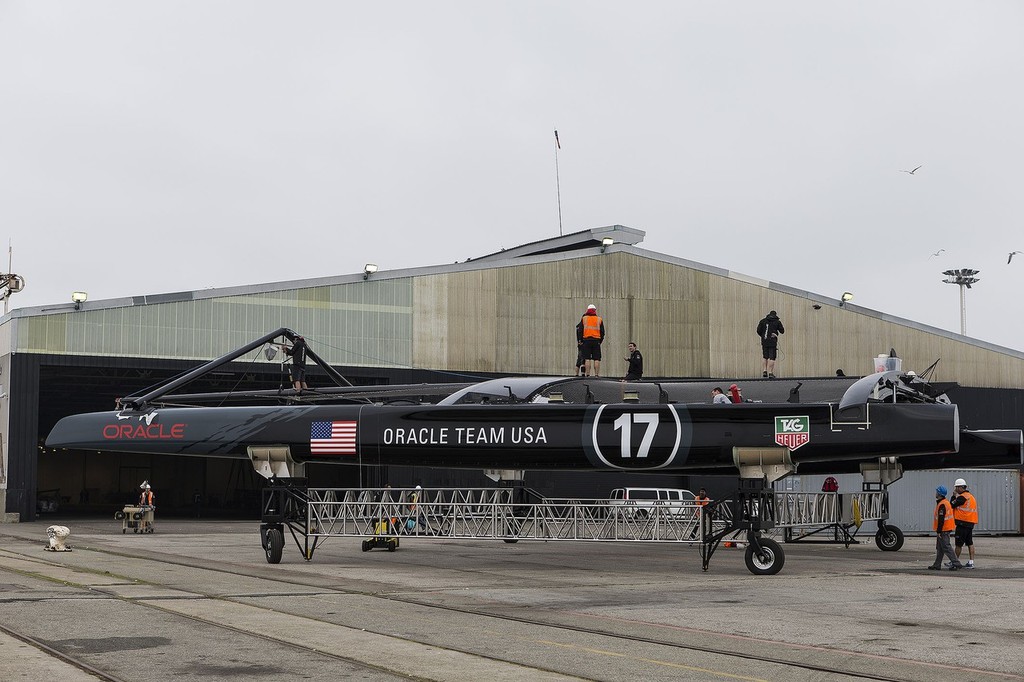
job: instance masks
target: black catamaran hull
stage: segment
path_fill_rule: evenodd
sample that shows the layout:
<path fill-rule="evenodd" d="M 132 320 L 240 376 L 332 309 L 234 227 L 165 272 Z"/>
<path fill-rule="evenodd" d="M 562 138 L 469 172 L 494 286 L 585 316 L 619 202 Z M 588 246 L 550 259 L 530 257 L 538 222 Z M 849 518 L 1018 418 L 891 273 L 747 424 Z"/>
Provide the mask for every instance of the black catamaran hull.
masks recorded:
<path fill-rule="evenodd" d="M 856 463 L 884 456 L 900 456 L 907 468 L 945 466 L 995 466 L 1021 463 L 1020 431 L 961 432 L 955 404 L 869 404 L 856 421 L 836 421 L 834 404 L 668 405 L 664 404 L 558 405 L 554 404 L 382 406 L 368 405 L 298 405 L 239 407 L 163 408 L 140 413 L 120 412 L 81 414 L 62 419 L 47 438 L 47 446 L 119 452 L 246 458 L 250 447 L 286 447 L 295 461 L 370 465 L 387 464 L 463 468 L 537 469 L 710 470 L 734 469 L 734 448 L 789 448 L 792 461 L 805 470 L 856 469 Z"/>

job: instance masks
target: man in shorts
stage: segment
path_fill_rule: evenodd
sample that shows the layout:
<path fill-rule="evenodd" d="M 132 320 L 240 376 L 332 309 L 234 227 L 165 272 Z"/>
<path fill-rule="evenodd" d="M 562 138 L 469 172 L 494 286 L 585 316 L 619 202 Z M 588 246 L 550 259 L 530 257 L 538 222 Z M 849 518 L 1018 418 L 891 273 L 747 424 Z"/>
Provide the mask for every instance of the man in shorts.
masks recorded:
<path fill-rule="evenodd" d="M 973 540 L 973 530 L 978 521 L 978 508 L 976 499 L 967 489 L 967 485 L 965 479 L 959 478 L 954 482 L 954 492 L 951 498 L 950 503 L 953 509 L 953 516 L 955 523 L 955 554 L 959 558 L 964 545 L 968 546 L 969 560 L 964 564 L 964 568 L 974 569 L 975 550 Z"/>
<path fill-rule="evenodd" d="M 587 376 L 600 376 L 599 372 L 601 357 L 601 345 L 605 337 L 605 329 L 602 318 L 597 315 L 596 305 L 590 304 L 577 327 L 578 341 L 581 345 L 585 362 L 585 372 Z"/>
<path fill-rule="evenodd" d="M 300 336 L 296 336 L 294 343 L 290 346 L 282 344 L 285 353 L 291 357 L 292 363 L 290 371 L 291 378 L 295 392 L 299 393 L 308 388 L 305 380 L 306 364 L 306 343 L 304 337 Z"/>
<path fill-rule="evenodd" d="M 762 377 L 771 379 L 775 378 L 774 370 L 777 357 L 778 341 L 778 336 L 785 333 L 784 327 L 775 310 L 771 310 L 757 325 L 756 332 L 761 339 L 763 362 Z"/>

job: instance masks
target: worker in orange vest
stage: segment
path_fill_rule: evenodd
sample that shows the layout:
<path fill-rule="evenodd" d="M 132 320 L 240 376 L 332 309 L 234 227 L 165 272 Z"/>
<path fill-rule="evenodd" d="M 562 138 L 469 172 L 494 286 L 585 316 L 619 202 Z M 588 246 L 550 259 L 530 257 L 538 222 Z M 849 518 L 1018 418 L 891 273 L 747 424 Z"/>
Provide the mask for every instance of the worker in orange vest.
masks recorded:
<path fill-rule="evenodd" d="M 973 530 L 978 522 L 978 508 L 976 499 L 967 489 L 966 481 L 959 477 L 954 484 L 954 492 L 950 501 L 955 522 L 955 553 L 959 559 L 963 545 L 968 546 L 969 558 L 964 567 L 970 569 L 974 569 L 975 550 L 973 540 Z"/>
<path fill-rule="evenodd" d="M 142 491 L 140 495 L 139 506 L 142 507 L 155 507 L 155 496 L 152 491 L 151 486 L 148 482 L 144 482 L 141 487 Z M 143 520 L 139 522 L 139 532 L 145 532 L 149 525 L 147 521 Z"/>
<path fill-rule="evenodd" d="M 597 315 L 596 305 L 590 304 L 577 326 L 577 337 L 579 346 L 582 350 L 583 358 L 585 362 L 585 374 L 589 376 L 600 376 L 599 372 L 601 356 L 601 345 L 605 337 L 605 329 L 602 318 Z"/>
<path fill-rule="evenodd" d="M 952 506 L 946 498 L 948 491 L 945 486 L 939 485 L 935 492 L 936 506 L 934 511 L 933 528 L 937 534 L 936 545 L 936 557 L 934 563 L 927 568 L 931 570 L 941 570 L 943 555 L 949 559 L 949 570 L 958 570 L 963 567 L 950 545 L 950 534 L 955 528 Z"/>

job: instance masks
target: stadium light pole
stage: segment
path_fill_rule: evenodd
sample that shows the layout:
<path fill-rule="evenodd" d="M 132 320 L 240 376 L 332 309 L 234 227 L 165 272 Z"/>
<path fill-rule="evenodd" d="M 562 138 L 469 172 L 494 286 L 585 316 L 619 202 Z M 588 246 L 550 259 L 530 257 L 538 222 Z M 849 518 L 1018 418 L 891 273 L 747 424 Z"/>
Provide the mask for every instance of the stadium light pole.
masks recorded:
<path fill-rule="evenodd" d="M 954 284 L 960 286 L 961 335 L 966 336 L 966 319 L 965 296 L 965 289 L 970 289 L 973 284 L 977 283 L 980 279 L 975 277 L 980 271 L 972 269 L 958 269 L 954 270 L 947 270 L 942 273 L 948 277 L 942 281 L 948 284 Z"/>

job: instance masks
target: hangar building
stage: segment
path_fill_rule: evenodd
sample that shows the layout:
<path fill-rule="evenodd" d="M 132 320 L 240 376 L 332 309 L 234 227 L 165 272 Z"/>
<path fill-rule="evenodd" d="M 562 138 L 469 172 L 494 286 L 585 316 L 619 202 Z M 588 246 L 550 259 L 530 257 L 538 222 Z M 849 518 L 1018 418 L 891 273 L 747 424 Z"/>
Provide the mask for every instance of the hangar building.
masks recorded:
<path fill-rule="evenodd" d="M 136 495 L 140 480 L 153 480 L 163 509 L 250 509 L 259 487 L 250 468 L 237 461 L 48 451 L 42 443 L 56 420 L 73 413 L 114 409 L 115 400 L 237 348 L 283 326 L 304 335 L 313 349 L 355 384 L 467 380 L 512 374 L 571 375 L 575 358 L 575 324 L 589 303 L 597 305 L 607 330 L 603 376 L 621 376 L 626 343 L 636 341 L 645 355 L 645 376 L 760 381 L 760 352 L 752 329 L 770 308 L 778 311 L 786 326 L 777 373 L 785 377 L 832 377 L 840 367 L 850 376 L 870 373 L 870 359 L 894 347 L 907 368 L 922 369 L 941 359 L 935 378 L 955 382 L 962 423 L 973 428 L 1024 427 L 1024 353 L 768 281 L 641 248 L 645 232 L 616 224 L 552 238 L 448 265 L 17 309 L 0 319 L 0 504 L 9 517 L 32 518 L 59 505 L 70 511 L 107 513 Z M 196 389 L 224 390 L 288 387 L 282 364 L 258 356 L 250 362 L 233 362 Z M 325 485 L 355 485 L 360 480 L 346 466 L 309 474 Z M 449 484 L 449 472 L 434 472 L 434 485 Z M 328 378 L 311 375 L 311 387 Z"/>

